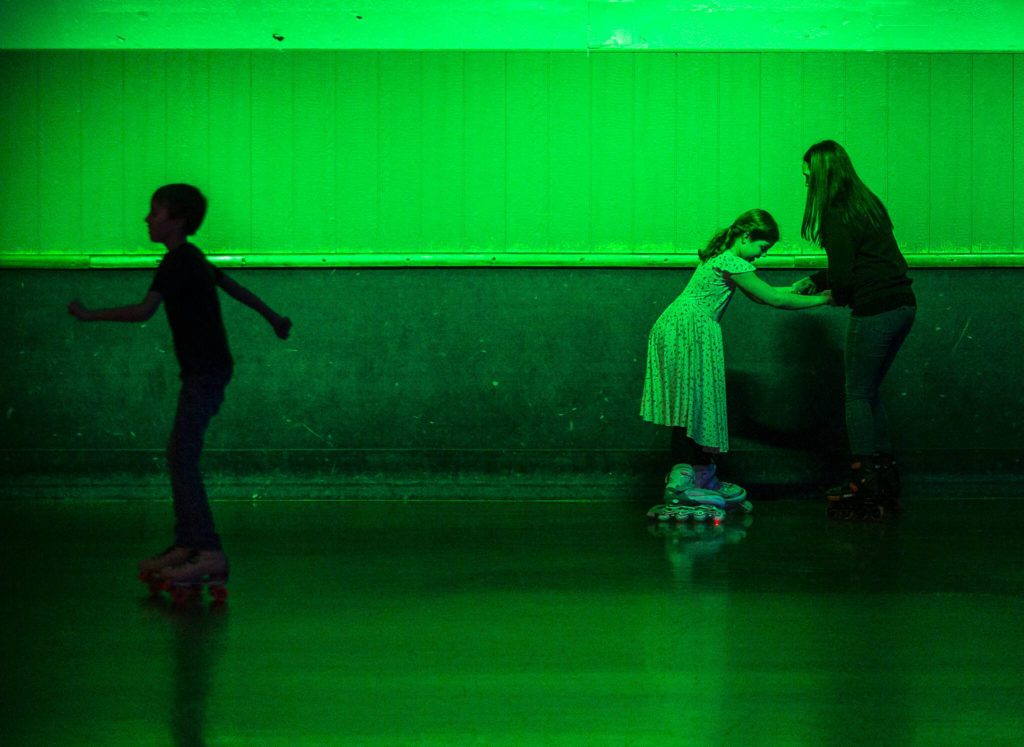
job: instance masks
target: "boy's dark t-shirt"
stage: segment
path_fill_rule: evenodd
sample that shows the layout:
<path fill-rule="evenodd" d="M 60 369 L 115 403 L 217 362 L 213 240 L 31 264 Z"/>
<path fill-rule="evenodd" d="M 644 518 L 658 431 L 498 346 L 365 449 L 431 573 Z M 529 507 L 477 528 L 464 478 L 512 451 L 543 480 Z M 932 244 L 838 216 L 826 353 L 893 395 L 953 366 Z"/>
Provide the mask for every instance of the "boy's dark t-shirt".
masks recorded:
<path fill-rule="evenodd" d="M 180 364 L 182 377 L 232 370 L 233 362 L 229 349 L 217 292 L 217 282 L 222 272 L 209 262 L 198 248 L 187 242 L 172 250 L 168 251 L 160 263 L 150 289 L 161 294 L 172 332 L 176 355 Z"/>

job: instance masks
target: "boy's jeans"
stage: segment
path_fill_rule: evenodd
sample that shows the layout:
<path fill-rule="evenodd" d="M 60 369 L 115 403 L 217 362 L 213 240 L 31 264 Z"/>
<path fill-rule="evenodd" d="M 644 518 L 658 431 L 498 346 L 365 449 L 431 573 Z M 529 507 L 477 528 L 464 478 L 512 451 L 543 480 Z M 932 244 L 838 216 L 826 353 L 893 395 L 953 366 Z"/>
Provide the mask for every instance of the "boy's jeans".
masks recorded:
<path fill-rule="evenodd" d="M 226 387 L 233 372 L 229 369 L 215 373 L 192 375 L 184 378 L 179 396 L 176 416 L 168 444 L 167 455 L 172 487 L 174 508 L 176 518 L 175 533 L 175 546 L 203 550 L 221 550 L 220 540 L 215 530 L 207 495 L 200 474 L 199 463 L 206 429 L 223 402 Z"/>
<path fill-rule="evenodd" d="M 914 323 L 917 307 L 905 306 L 881 314 L 859 317 L 851 315 L 847 332 L 845 359 L 846 386 L 845 391 L 846 421 L 851 454 L 869 456 L 877 452 L 893 453 L 887 415 L 879 400 L 880 386 L 896 355 Z"/>

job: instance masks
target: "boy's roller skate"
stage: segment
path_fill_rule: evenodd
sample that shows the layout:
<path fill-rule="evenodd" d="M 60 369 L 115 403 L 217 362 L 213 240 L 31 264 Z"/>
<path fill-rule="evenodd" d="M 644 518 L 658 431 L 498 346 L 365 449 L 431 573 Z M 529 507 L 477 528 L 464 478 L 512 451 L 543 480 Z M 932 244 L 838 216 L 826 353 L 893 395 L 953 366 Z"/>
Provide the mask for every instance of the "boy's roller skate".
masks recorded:
<path fill-rule="evenodd" d="M 881 471 L 875 457 L 863 457 L 855 456 L 851 465 L 851 474 L 848 482 L 826 491 L 828 502 L 827 514 L 829 518 L 845 520 L 861 520 L 878 521 L 884 517 L 889 500 L 883 493 L 881 481 Z"/>
<path fill-rule="evenodd" d="M 161 569 L 156 577 L 161 583 L 160 589 L 170 593 L 175 602 L 183 602 L 198 597 L 203 587 L 207 588 L 214 602 L 223 603 L 227 597 L 226 583 L 229 575 L 229 565 L 226 555 L 220 551 L 200 551 L 193 553 L 179 564 Z"/>
<path fill-rule="evenodd" d="M 717 523 L 726 517 L 726 502 L 722 495 L 714 491 L 700 488 L 696 485 L 694 468 L 687 464 L 677 464 L 667 476 L 664 499 L 665 503 L 652 507 L 647 513 L 647 518 L 661 522 L 671 521 L 682 522 L 692 520 L 697 522 L 710 521 Z"/>
<path fill-rule="evenodd" d="M 726 510 L 730 513 L 737 511 L 748 513 L 753 512 L 753 505 L 747 498 L 747 491 L 738 485 L 720 480 L 717 474 L 717 466 L 713 463 L 708 465 L 697 465 L 693 468 L 695 484 L 699 488 L 716 492 L 724 498 L 726 503 Z"/>
<path fill-rule="evenodd" d="M 157 555 L 141 561 L 138 565 L 140 582 L 146 583 L 152 593 L 157 594 L 163 589 L 164 581 L 160 574 L 163 570 L 185 562 L 196 552 L 191 549 L 172 545 L 163 552 Z"/>

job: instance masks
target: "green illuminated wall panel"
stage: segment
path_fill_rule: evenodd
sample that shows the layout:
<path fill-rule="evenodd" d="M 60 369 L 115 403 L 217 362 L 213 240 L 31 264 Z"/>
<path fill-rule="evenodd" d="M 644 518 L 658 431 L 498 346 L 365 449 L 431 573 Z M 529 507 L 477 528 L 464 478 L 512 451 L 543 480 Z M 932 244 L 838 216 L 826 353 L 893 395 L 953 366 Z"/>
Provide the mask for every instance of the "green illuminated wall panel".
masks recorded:
<path fill-rule="evenodd" d="M 716 0 L 712 2 L 666 2 L 662 0 L 444 0 L 362 0 L 347 6 L 334 0 L 304 0 L 300 3 L 275 0 L 134 0 L 130 3 L 107 0 L 7 0 L 0 5 L 0 48 L 31 49 L 270 49 L 559 50 L 836 50 L 992 51 L 1021 50 L 1024 6 L 1015 0 L 874 0 L 870 2 L 823 0 Z"/>
<path fill-rule="evenodd" d="M 940 136 L 929 133 L 929 198 L 932 251 L 954 252 L 960 247 L 971 245 L 971 221 L 963 219 L 968 213 L 964 207 L 971 205 L 971 151 L 965 144 L 970 143 L 973 123 L 971 82 L 973 75 L 973 59 L 966 55 L 938 56 L 930 62 L 931 80 L 929 90 L 929 116 Z M 1018 236 L 1014 246 L 1022 246 L 1024 236 Z"/>
<path fill-rule="evenodd" d="M 865 181 L 888 203 L 905 251 L 917 258 L 948 256 L 980 263 L 1024 256 L 1024 95 L 1024 55 L 965 53 L 765 52 L 711 53 L 615 52 L 150 50 L 134 51 L 0 51 L 0 159 L 6 198 L 0 202 L 0 263 L 28 257 L 73 266 L 94 256 L 114 265 L 159 252 L 145 241 L 142 221 L 152 189 L 171 180 L 200 184 L 211 200 L 210 216 L 196 240 L 212 254 L 315 265 L 334 256 L 514 254 L 528 265 L 541 255 L 620 256 L 682 253 L 688 259 L 715 229 L 754 205 L 772 211 L 784 231 L 776 257 L 818 255 L 798 237 L 804 192 L 798 162 L 807 145 L 827 137 L 845 143 Z"/>
<path fill-rule="evenodd" d="M 1021 148 L 1024 143 L 1024 95 L 1020 95 L 1016 88 L 1024 78 L 1024 55 L 1014 55 L 1013 60 L 1014 69 L 1013 76 L 1015 90 L 1012 98 L 1013 104 L 1013 136 L 1012 145 L 1014 156 L 1012 160 L 1013 168 L 1013 204 L 1014 230 L 1013 245 L 1015 250 L 1019 251 L 1024 250 L 1024 186 L 1024 157 L 1020 157 Z"/>

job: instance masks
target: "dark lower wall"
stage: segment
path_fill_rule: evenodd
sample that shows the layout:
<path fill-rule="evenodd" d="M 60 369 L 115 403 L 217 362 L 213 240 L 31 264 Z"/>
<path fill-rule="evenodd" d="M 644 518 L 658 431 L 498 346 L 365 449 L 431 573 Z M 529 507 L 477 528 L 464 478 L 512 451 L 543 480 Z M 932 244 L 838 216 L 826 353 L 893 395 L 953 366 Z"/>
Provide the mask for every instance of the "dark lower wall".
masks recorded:
<path fill-rule="evenodd" d="M 607 495 L 612 486 L 656 485 L 667 464 L 668 431 L 638 418 L 648 330 L 686 283 L 690 269 L 484 269 L 237 270 L 230 273 L 295 322 L 292 340 L 280 342 L 257 314 L 222 296 L 228 332 L 237 365 L 226 403 L 208 433 L 205 465 L 214 494 L 240 497 L 332 494 L 409 495 L 442 492 L 466 496 L 501 497 L 512 483 L 570 497 Z M 132 495 L 164 495 L 163 450 L 177 395 L 177 369 L 164 312 L 145 325 L 79 323 L 65 313 L 66 302 L 78 296 L 92 307 L 141 301 L 152 275 L 147 271 L 6 271 L 0 272 L 0 458 L 7 492 L 94 488 Z M 1016 491 L 1024 439 L 1022 426 L 1020 270 L 923 269 L 913 272 L 920 305 L 918 320 L 883 389 L 907 477 L 912 484 L 984 484 L 1003 493 Z M 806 486 L 834 478 L 846 448 L 842 403 L 842 349 L 846 310 L 776 311 L 738 296 L 724 317 L 732 451 L 720 461 L 736 480 L 754 485 Z M 798 270 L 762 270 L 765 280 L 781 286 L 803 275 Z"/>

